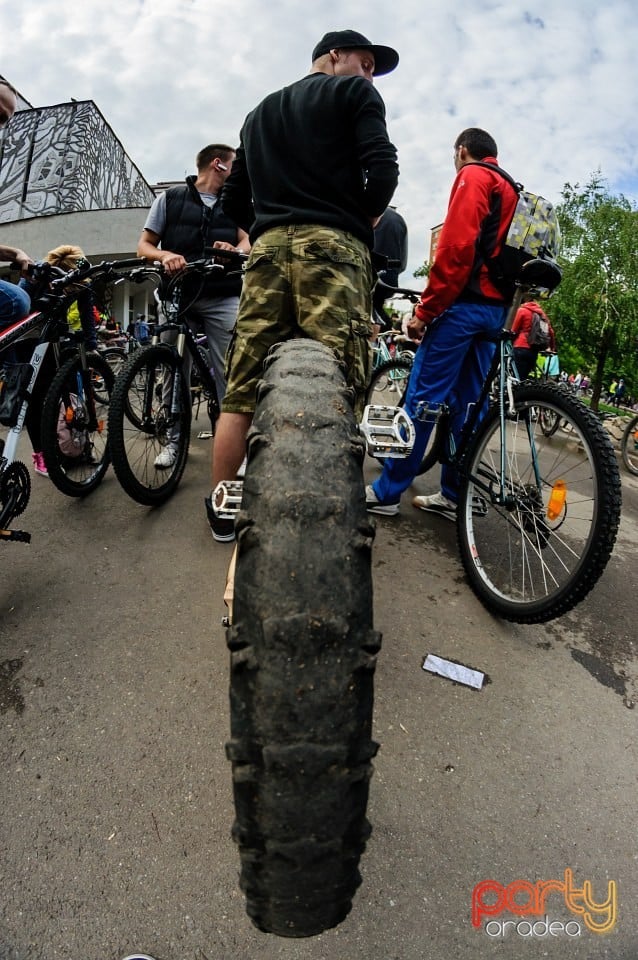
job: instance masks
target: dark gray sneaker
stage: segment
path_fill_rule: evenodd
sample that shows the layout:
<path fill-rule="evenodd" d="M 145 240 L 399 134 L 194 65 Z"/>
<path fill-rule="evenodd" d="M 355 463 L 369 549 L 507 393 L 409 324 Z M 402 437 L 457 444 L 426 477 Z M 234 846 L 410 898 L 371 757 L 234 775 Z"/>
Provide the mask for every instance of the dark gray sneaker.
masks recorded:
<path fill-rule="evenodd" d="M 234 520 L 218 517 L 215 512 L 212 503 L 211 496 L 205 499 L 206 512 L 213 538 L 219 542 L 231 542 L 235 540 L 235 527 Z"/>

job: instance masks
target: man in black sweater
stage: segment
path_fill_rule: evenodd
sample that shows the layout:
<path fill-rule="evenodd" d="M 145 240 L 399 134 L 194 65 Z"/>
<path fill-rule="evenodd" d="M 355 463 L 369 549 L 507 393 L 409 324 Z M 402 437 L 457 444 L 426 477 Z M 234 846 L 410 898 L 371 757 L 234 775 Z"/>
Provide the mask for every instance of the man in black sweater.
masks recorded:
<path fill-rule="evenodd" d="M 225 184 L 222 200 L 225 213 L 251 237 L 252 251 L 247 267 L 235 331 L 227 362 L 227 389 L 216 431 L 213 458 L 213 489 L 221 481 L 234 479 L 244 456 L 246 436 L 255 407 L 255 392 L 267 351 L 275 343 L 295 337 L 309 337 L 328 344 L 345 364 L 348 381 L 362 402 L 370 371 L 371 291 L 375 279 L 369 256 L 374 243 L 373 229 L 393 196 L 398 177 L 396 150 L 388 138 L 383 101 L 373 86 L 373 77 L 390 72 L 398 64 L 398 54 L 389 47 L 373 45 L 359 32 L 349 30 L 327 33 L 313 50 L 311 72 L 304 78 L 266 97 L 245 119 L 232 173 Z M 205 501 L 215 540 L 234 540 L 234 523 L 215 516 L 212 499 Z"/>

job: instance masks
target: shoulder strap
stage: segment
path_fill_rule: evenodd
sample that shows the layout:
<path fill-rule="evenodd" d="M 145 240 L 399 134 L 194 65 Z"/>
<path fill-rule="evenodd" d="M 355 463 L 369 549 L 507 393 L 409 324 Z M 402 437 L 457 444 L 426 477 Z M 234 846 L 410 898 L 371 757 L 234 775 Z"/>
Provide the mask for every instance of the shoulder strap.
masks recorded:
<path fill-rule="evenodd" d="M 465 165 L 476 165 L 481 166 L 499 174 L 513 187 L 517 194 L 521 192 L 524 189 L 523 184 L 514 180 L 509 173 L 508 173 L 502 168 L 493 164 L 487 163 L 483 161 L 470 161 Z"/>

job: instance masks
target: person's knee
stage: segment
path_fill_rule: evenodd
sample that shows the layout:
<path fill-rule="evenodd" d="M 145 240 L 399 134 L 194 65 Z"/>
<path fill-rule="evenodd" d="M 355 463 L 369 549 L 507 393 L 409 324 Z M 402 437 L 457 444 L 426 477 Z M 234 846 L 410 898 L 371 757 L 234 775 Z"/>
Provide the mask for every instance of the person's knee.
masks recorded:
<path fill-rule="evenodd" d="M 0 293 L 0 325 L 9 325 L 25 317 L 29 312 L 31 305 L 31 300 L 29 295 L 26 290 L 14 284 L 2 282 Z"/>

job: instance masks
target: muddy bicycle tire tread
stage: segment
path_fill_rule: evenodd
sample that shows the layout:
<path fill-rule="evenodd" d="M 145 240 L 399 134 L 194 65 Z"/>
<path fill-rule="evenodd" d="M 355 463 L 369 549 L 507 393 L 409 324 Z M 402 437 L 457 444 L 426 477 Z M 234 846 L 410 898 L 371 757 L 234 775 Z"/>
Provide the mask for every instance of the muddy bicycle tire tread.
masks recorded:
<path fill-rule="evenodd" d="M 372 628 L 371 546 L 375 530 L 366 513 L 361 465 L 364 451 L 341 370 L 330 350 L 310 340 L 282 343 L 271 356 L 260 389 L 256 416 L 249 437 L 249 453 L 242 505 L 237 524 L 238 546 L 232 626 L 226 635 L 231 655 L 231 738 L 226 751 L 232 762 L 236 818 L 232 833 L 240 851 L 241 879 L 248 914 L 259 929 L 285 937 L 311 937 L 345 919 L 360 879 L 358 864 L 370 831 L 366 813 L 371 764 L 377 746 L 371 738 L 374 668 L 381 637 Z"/>

